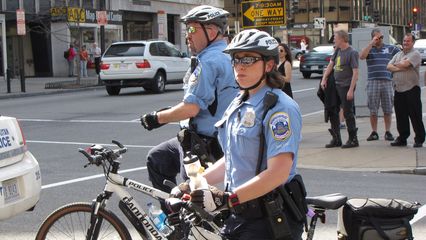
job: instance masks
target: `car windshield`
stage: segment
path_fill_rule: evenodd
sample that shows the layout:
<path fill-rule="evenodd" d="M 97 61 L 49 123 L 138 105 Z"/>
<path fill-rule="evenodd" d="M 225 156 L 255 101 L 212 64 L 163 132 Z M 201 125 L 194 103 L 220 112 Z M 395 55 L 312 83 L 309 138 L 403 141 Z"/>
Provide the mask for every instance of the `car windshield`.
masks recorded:
<path fill-rule="evenodd" d="M 144 55 L 144 51 L 145 45 L 143 44 L 118 44 L 116 45 L 112 45 L 106 52 L 104 56 L 105 57 L 125 56 L 142 56 Z"/>
<path fill-rule="evenodd" d="M 314 48 L 313 49 L 312 51 L 320 53 L 332 53 L 334 50 L 333 46 L 318 46 Z"/>

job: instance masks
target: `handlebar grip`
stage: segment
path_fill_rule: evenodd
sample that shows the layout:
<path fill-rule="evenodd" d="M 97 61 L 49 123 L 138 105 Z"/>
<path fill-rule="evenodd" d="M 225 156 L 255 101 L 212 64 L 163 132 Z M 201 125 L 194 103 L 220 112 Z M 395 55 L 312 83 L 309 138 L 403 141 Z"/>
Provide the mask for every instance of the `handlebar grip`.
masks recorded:
<path fill-rule="evenodd" d="M 79 148 L 78 151 L 84 155 L 89 161 L 90 163 L 95 164 L 100 164 L 98 163 L 104 159 L 104 157 L 100 155 L 98 155 L 94 156 L 89 154 L 90 153 L 88 153 L 83 149 Z"/>
<path fill-rule="evenodd" d="M 81 148 L 79 148 L 78 151 L 84 155 L 89 161 L 93 161 L 93 157 L 83 149 Z"/>
<path fill-rule="evenodd" d="M 117 146 L 121 148 L 125 148 L 124 145 L 123 145 L 119 142 L 115 140 L 112 140 L 112 143 L 117 145 Z"/>
<path fill-rule="evenodd" d="M 210 213 L 205 210 L 201 207 L 189 201 L 190 202 L 186 202 L 186 207 L 190 210 L 196 212 L 201 218 L 211 222 L 214 220 L 214 216 Z"/>

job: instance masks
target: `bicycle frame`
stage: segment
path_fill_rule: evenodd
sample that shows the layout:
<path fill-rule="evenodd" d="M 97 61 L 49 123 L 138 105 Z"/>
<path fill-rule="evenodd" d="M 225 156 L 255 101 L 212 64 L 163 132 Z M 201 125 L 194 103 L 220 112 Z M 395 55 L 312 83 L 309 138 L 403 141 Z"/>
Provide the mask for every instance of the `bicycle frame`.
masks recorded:
<path fill-rule="evenodd" d="M 88 231 L 94 234 L 87 234 L 89 235 L 97 236 L 96 230 L 101 223 L 96 217 L 99 208 L 104 208 L 108 199 L 112 196 L 112 193 L 116 193 L 120 200 L 119 208 L 133 225 L 140 234 L 146 233 L 150 235 L 152 239 L 167 239 L 167 236 L 157 229 L 148 215 L 140 206 L 129 192 L 124 188 L 127 187 L 150 196 L 158 200 L 170 198 L 170 194 L 162 191 L 155 188 L 111 172 L 107 176 L 107 181 L 105 185 L 104 190 L 93 202 L 93 209 L 91 221 L 91 225 Z M 221 237 L 201 227 L 191 225 L 191 232 L 193 235 L 188 239 L 206 239 L 219 240 Z M 216 231 L 218 227 L 213 225 Z"/>

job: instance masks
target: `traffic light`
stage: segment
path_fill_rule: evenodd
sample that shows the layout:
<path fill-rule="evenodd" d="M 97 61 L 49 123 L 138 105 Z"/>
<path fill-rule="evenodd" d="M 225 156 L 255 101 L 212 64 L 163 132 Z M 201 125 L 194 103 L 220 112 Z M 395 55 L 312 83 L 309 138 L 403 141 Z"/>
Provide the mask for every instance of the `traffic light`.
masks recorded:
<path fill-rule="evenodd" d="M 374 10 L 373 13 L 373 18 L 374 22 L 379 22 L 380 20 L 379 11 L 378 10 Z"/>
<path fill-rule="evenodd" d="M 291 0 L 291 4 L 290 8 L 291 14 L 297 14 L 299 10 L 298 6 L 299 4 L 299 0 Z"/>
<path fill-rule="evenodd" d="M 416 21 L 418 12 L 418 8 L 416 7 L 415 6 L 412 10 L 414 23 Z"/>
<path fill-rule="evenodd" d="M 365 6 L 370 6 L 371 2 L 370 0 L 365 0 Z"/>

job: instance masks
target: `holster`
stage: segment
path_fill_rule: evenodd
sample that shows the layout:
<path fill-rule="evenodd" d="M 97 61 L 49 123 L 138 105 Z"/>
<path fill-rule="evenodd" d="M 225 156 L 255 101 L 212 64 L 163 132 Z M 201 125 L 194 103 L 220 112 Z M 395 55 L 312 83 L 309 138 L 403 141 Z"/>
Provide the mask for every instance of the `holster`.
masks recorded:
<path fill-rule="evenodd" d="M 195 155 L 199 158 L 201 163 L 203 167 L 207 168 L 207 162 L 213 163 L 219 159 L 223 156 L 223 152 L 217 138 L 215 137 L 211 137 L 199 134 L 192 130 L 185 128 L 178 133 L 177 137 L 183 149 L 184 154 L 188 152 L 191 154 Z"/>
<path fill-rule="evenodd" d="M 307 226 L 307 221 L 306 214 L 308 211 L 308 207 L 306 201 L 306 197 L 307 193 L 301 175 L 297 174 L 293 178 L 292 180 L 284 185 L 277 188 L 278 191 L 282 197 L 284 201 L 284 207 L 292 216 L 296 221 L 305 223 L 305 229 Z"/>
<path fill-rule="evenodd" d="M 279 193 L 272 193 L 268 194 L 262 198 L 263 205 L 265 214 L 269 222 L 271 232 L 276 240 L 293 240 L 290 228 L 288 219 L 284 212 L 284 208 L 283 199 Z"/>

